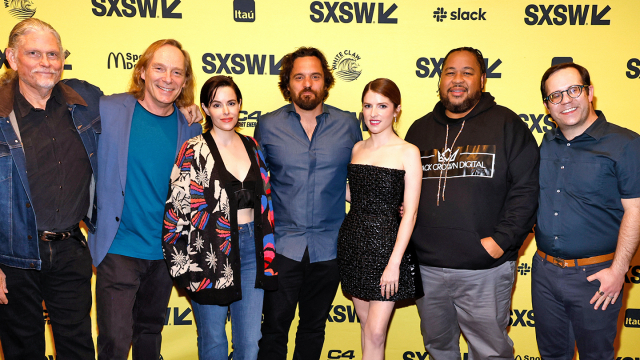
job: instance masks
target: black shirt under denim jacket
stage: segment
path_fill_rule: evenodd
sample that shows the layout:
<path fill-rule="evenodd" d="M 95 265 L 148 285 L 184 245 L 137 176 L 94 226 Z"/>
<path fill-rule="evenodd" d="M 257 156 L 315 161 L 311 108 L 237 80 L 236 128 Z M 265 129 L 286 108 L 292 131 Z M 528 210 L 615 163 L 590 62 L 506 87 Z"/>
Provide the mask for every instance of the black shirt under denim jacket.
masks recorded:
<path fill-rule="evenodd" d="M 595 111 L 599 118 L 580 135 L 569 141 L 558 128 L 546 133 L 541 144 L 540 185 L 539 206 L 537 215 L 536 240 L 539 249 L 552 256 L 568 259 L 580 259 L 612 253 L 616 250 L 618 235 L 624 210 L 620 199 L 636 198 L 640 197 L 640 136 L 632 131 L 608 122 L 602 112 Z"/>
<path fill-rule="evenodd" d="M 229 175 L 219 157 L 217 148 L 209 148 L 208 143 L 216 145 L 209 133 L 189 139 L 181 148 L 171 175 L 171 183 L 165 210 L 163 229 L 163 245 L 164 255 L 172 276 L 180 287 L 186 288 L 192 300 L 200 304 L 227 305 L 242 298 L 241 287 L 237 210 L 238 201 L 232 188 L 233 182 L 228 179 Z M 273 217 L 269 179 L 262 151 L 254 138 L 239 134 L 249 155 L 252 171 L 259 169 L 260 175 L 254 189 L 254 226 L 257 269 L 255 287 L 270 290 L 277 289 L 277 272 L 273 269 L 272 262 L 275 255 L 275 245 L 273 233 Z"/>
<path fill-rule="evenodd" d="M 36 211 L 37 228 L 41 231 L 65 231 L 75 227 L 86 216 L 90 201 L 90 186 L 92 171 L 90 162 L 81 139 L 76 129 L 60 85 L 56 84 L 53 89 L 44 109 L 37 109 L 30 104 L 20 92 L 17 80 L 15 84 L 14 110 L 23 143 L 33 207 Z"/>

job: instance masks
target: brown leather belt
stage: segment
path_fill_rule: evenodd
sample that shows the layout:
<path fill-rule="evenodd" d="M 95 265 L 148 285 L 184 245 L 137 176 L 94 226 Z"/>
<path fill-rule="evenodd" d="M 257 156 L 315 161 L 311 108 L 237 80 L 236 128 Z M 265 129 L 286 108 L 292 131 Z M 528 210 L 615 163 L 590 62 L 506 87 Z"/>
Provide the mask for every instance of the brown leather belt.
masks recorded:
<path fill-rule="evenodd" d="M 614 258 L 614 253 L 613 253 L 586 258 L 580 259 L 563 259 L 551 256 L 546 254 L 538 249 L 537 254 L 552 264 L 562 268 L 568 267 L 583 266 L 596 264 L 611 260 Z"/>

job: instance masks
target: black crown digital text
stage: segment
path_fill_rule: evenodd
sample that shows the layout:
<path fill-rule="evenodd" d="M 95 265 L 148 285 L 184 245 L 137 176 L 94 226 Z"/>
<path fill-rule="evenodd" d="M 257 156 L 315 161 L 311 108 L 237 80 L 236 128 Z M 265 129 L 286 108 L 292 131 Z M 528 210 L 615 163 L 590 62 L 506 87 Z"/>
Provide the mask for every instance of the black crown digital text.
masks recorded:
<path fill-rule="evenodd" d="M 316 23 L 327 22 L 342 23 L 350 23 L 354 21 L 359 23 L 398 24 L 398 19 L 391 16 L 398 7 L 395 3 L 389 6 L 381 2 L 343 2 L 313 1 L 310 5 L 310 9 L 311 13 L 310 20 Z M 374 16 L 377 9 L 377 17 Z"/>

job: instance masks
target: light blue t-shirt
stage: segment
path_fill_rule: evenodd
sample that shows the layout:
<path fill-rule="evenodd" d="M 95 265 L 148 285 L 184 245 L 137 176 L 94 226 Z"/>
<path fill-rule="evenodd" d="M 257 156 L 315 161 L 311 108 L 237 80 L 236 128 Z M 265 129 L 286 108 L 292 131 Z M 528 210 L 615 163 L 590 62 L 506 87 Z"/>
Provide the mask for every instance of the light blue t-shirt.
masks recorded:
<path fill-rule="evenodd" d="M 178 134 L 178 123 L 177 112 L 165 117 L 152 114 L 136 102 L 132 122 L 129 143 L 124 205 L 120 226 L 108 253 L 121 255 L 148 260 L 163 260 L 162 241 L 162 225 L 165 203 L 168 192 L 170 176 L 175 159 Z"/>

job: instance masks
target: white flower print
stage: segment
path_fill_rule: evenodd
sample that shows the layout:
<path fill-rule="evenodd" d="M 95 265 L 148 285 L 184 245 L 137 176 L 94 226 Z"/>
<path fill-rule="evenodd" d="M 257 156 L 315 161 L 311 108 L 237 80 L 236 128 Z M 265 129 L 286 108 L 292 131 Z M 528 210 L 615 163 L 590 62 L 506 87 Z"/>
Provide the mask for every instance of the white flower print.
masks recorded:
<path fill-rule="evenodd" d="M 221 289 L 226 288 L 230 286 L 233 286 L 233 270 L 229 264 L 228 259 L 227 257 L 226 263 L 222 272 L 223 276 L 222 278 L 217 279 L 215 287 L 217 289 Z"/>
<path fill-rule="evenodd" d="M 193 246 L 199 253 L 202 249 L 204 244 L 204 239 L 202 238 L 200 233 L 197 233 L 196 238 L 193 244 Z"/>
<path fill-rule="evenodd" d="M 206 253 L 206 260 L 209 267 L 213 269 L 214 272 L 216 270 L 217 260 L 215 253 L 213 249 L 212 244 L 210 244 L 210 249 L 211 251 Z"/>
<path fill-rule="evenodd" d="M 195 177 L 195 181 L 200 185 L 204 187 L 209 187 L 209 179 L 210 179 L 206 169 L 201 169 L 203 170 L 198 170 Z"/>

